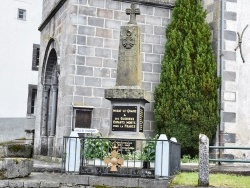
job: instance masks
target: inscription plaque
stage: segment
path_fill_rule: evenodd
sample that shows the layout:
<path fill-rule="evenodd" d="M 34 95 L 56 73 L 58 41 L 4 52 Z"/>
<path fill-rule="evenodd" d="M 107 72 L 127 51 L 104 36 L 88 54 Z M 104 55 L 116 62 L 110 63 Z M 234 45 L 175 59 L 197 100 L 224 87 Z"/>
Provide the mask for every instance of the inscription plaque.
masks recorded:
<path fill-rule="evenodd" d="M 142 107 L 140 107 L 139 121 L 139 132 L 143 132 L 144 118 L 144 108 Z"/>
<path fill-rule="evenodd" d="M 136 143 L 136 141 L 132 141 L 131 140 L 127 141 L 115 141 L 118 145 L 118 153 L 122 154 L 126 154 L 131 153 L 134 151 L 135 151 Z"/>
<path fill-rule="evenodd" d="M 112 113 L 112 131 L 129 131 L 134 132 L 136 131 L 137 117 L 137 106 L 113 106 Z"/>

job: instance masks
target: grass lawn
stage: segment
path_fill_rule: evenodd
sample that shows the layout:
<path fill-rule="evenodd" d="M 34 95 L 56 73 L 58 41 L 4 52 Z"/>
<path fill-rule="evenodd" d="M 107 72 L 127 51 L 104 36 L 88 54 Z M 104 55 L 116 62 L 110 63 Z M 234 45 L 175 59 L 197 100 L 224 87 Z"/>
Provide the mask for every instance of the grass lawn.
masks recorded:
<path fill-rule="evenodd" d="M 239 188 L 250 188 L 250 176 L 245 176 L 226 174 L 210 174 L 209 177 L 209 183 L 211 187 L 219 187 L 224 188 L 222 187 Z M 189 172 L 184 172 L 182 173 L 181 173 L 174 178 L 171 184 L 172 185 L 184 185 L 189 186 L 187 185 L 193 186 L 197 186 L 198 184 L 198 172 L 194 172 L 188 173 Z"/>

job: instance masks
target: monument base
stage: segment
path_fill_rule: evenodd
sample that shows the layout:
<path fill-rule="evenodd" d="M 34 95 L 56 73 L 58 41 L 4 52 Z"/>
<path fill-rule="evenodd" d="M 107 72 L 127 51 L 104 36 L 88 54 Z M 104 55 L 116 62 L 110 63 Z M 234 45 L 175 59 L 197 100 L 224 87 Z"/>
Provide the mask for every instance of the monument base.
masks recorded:
<path fill-rule="evenodd" d="M 110 137 L 123 138 L 131 138 L 144 139 L 145 137 L 143 132 L 144 120 L 144 114 L 145 104 L 150 102 L 150 95 L 144 90 L 137 86 L 116 86 L 115 88 L 109 89 L 105 89 L 105 98 L 111 101 L 112 109 L 112 119 L 111 124 Z"/>
<path fill-rule="evenodd" d="M 129 140 L 136 139 L 146 139 L 144 133 L 142 132 L 131 132 L 123 131 L 125 132 L 117 131 L 119 132 L 115 131 L 111 131 L 109 135 L 109 138 L 116 138 L 121 140 L 124 139 L 131 139 Z"/>
<path fill-rule="evenodd" d="M 143 102 L 145 105 L 145 103 L 149 103 L 150 99 L 150 94 L 141 88 L 137 86 L 116 86 L 115 88 L 109 89 L 105 89 L 105 98 L 112 101 L 134 101 L 134 100 Z"/>

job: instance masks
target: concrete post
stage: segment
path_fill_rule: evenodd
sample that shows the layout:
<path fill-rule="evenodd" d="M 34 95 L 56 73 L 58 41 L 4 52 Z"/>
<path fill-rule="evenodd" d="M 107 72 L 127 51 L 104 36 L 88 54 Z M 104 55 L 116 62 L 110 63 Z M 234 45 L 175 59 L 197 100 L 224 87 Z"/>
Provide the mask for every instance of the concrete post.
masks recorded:
<path fill-rule="evenodd" d="M 203 134 L 200 134 L 199 137 L 199 173 L 198 186 L 208 187 L 209 185 L 209 140 L 207 136 Z"/>

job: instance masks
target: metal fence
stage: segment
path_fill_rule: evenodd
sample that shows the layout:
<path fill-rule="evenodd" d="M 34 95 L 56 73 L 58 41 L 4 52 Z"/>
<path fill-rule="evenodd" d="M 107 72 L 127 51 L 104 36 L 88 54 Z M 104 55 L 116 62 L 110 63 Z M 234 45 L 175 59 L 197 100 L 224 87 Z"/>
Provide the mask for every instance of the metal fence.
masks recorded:
<path fill-rule="evenodd" d="M 180 144 L 174 142 L 170 142 L 169 148 L 170 162 L 170 175 L 174 175 L 178 173 L 179 171 L 180 173 L 181 165 L 181 148 Z"/>
<path fill-rule="evenodd" d="M 209 161 L 214 162 L 218 162 L 220 165 L 222 161 L 223 162 L 236 163 L 250 163 L 250 160 L 246 160 L 232 159 L 219 158 L 217 159 L 210 158 Z M 250 147 L 240 147 L 234 146 L 236 147 L 231 146 L 233 147 L 225 146 L 209 146 L 209 149 L 215 149 L 222 150 L 226 149 L 239 150 L 250 150 Z M 220 151 L 219 153 L 221 153 Z"/>
<path fill-rule="evenodd" d="M 135 177 L 154 178 L 156 165 L 158 170 L 160 165 L 160 172 L 159 176 L 165 177 L 167 169 L 167 176 L 172 176 L 180 171 L 181 149 L 180 144 L 170 141 L 151 139 L 141 140 L 143 139 L 118 139 L 94 137 L 85 137 L 81 138 L 77 137 L 64 137 L 63 141 L 62 166 L 62 172 L 106 176 L 116 176 Z M 158 148 L 157 153 L 156 152 L 156 147 Z"/>

